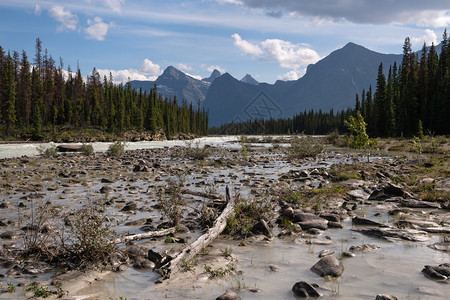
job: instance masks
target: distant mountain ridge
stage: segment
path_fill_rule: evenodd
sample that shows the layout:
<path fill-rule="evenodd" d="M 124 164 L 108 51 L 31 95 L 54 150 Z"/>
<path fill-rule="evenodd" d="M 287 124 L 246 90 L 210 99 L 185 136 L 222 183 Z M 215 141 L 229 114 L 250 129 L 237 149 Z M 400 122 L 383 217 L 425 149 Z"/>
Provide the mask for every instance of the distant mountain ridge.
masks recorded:
<path fill-rule="evenodd" d="M 218 70 L 214 70 L 209 77 L 201 80 L 195 79 L 170 65 L 156 81 L 130 81 L 131 86 L 137 89 L 141 88 L 148 91 L 156 84 L 159 93 L 164 97 L 176 98 L 179 104 L 183 99 L 195 106 L 199 103 L 209 111 L 209 123 L 212 127 L 233 121 L 241 121 L 258 118 L 269 118 L 290 117 L 300 112 L 313 109 L 325 111 L 346 109 L 354 106 L 355 96 L 371 86 L 375 89 L 379 63 L 383 63 L 385 74 L 393 63 L 401 64 L 402 54 L 382 54 L 353 43 L 349 43 L 342 48 L 336 50 L 315 64 L 309 65 L 305 75 L 296 81 L 284 81 L 278 80 L 274 84 L 260 83 L 248 74 L 239 80 L 227 73 L 221 74 Z M 435 49 L 439 53 L 440 45 Z"/>
<path fill-rule="evenodd" d="M 216 126 L 233 121 L 241 121 L 250 119 L 267 118 L 291 117 L 295 114 L 305 110 L 316 110 L 329 111 L 330 109 L 339 110 L 354 106 L 355 95 L 364 89 L 368 89 L 370 85 L 375 89 L 378 67 L 381 62 L 385 68 L 385 73 L 394 62 L 400 63 L 403 55 L 383 54 L 375 52 L 353 43 L 349 43 L 342 48 L 335 51 L 315 64 L 308 66 L 306 74 L 301 78 L 295 81 L 278 81 L 273 84 L 261 83 L 255 86 L 251 84 L 229 78 L 221 80 L 224 75 L 215 80 L 209 89 L 204 104 L 209 111 L 210 126 Z M 257 98 L 264 91 L 264 99 Z"/>

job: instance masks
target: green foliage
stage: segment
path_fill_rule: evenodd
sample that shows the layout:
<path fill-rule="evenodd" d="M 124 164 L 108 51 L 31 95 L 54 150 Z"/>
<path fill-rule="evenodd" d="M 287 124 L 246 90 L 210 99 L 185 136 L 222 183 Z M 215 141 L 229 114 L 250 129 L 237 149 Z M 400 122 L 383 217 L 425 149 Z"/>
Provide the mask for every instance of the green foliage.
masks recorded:
<path fill-rule="evenodd" d="M 226 266 L 225 268 L 221 267 L 215 268 L 217 269 L 212 269 L 212 267 L 207 265 L 204 266 L 205 271 L 210 274 L 211 277 L 219 277 L 224 276 L 230 273 L 235 270 L 235 265 L 233 264 L 226 264 Z"/>
<path fill-rule="evenodd" d="M 115 143 L 111 144 L 106 152 L 107 155 L 110 156 L 118 157 L 122 156 L 125 152 L 125 148 L 126 144 L 125 142 L 116 141 Z"/>
<path fill-rule="evenodd" d="M 414 136 L 412 140 L 411 139 L 411 144 L 415 151 L 418 155 L 421 154 L 423 149 L 422 144 L 422 140 L 418 137 Z"/>
<path fill-rule="evenodd" d="M 245 237 L 249 236 L 254 225 L 255 225 L 261 220 L 267 220 L 271 219 L 274 213 L 274 207 L 275 205 L 271 198 L 266 195 L 262 198 L 258 198 L 250 200 L 242 200 L 238 195 L 236 198 L 236 207 L 233 215 L 227 218 L 227 225 L 225 231 L 226 232 L 232 235 L 236 235 L 241 237 Z"/>
<path fill-rule="evenodd" d="M 11 282 L 7 283 L 7 285 L 6 292 L 10 293 L 14 293 L 16 290 L 16 289 L 15 285 Z"/>
<path fill-rule="evenodd" d="M 182 259 L 181 262 L 183 270 L 187 272 L 187 271 L 191 271 L 195 265 L 196 261 L 196 257 L 195 256 L 189 259 Z"/>
<path fill-rule="evenodd" d="M 53 294 L 51 293 L 53 292 L 49 291 L 48 286 L 44 285 L 41 285 L 41 284 L 37 282 L 32 282 L 26 289 L 27 291 L 31 291 L 34 295 L 34 297 L 41 297 L 45 298 L 51 295 Z"/>
<path fill-rule="evenodd" d="M 248 152 L 246 144 L 246 137 L 242 135 L 240 137 L 240 143 L 241 149 L 240 147 L 240 152 L 242 156 L 242 160 L 244 161 L 248 161 Z"/>
<path fill-rule="evenodd" d="M 367 124 L 364 120 L 360 112 L 358 110 L 356 113 L 356 117 L 350 116 L 349 120 L 344 121 L 345 125 L 350 132 L 350 136 L 346 138 L 348 142 L 351 147 L 357 149 L 366 149 L 367 153 L 368 162 L 369 160 L 370 152 L 367 150 L 374 148 L 378 143 L 378 139 L 370 139 L 366 132 L 366 128 Z"/>
<path fill-rule="evenodd" d="M 222 257 L 223 255 L 226 259 L 227 258 L 231 257 L 233 251 L 232 247 L 226 247 L 225 249 L 221 250 L 222 254 Z"/>

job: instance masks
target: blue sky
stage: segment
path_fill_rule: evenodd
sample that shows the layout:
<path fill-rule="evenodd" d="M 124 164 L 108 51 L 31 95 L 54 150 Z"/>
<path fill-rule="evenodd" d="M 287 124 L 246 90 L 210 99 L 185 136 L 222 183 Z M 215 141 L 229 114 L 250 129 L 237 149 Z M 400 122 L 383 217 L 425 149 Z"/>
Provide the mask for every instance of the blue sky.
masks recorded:
<path fill-rule="evenodd" d="M 450 2 L 446 0 L 288 0 L 208 0 L 186 1 L 171 0 L 161 1 L 127 0 L 0 0 L 0 45 L 6 50 L 26 51 L 31 61 L 34 55 L 35 40 L 38 36 L 58 64 L 60 58 L 75 71 L 78 61 L 82 74 L 87 75 L 95 66 L 102 75 L 112 73 L 116 82 L 132 79 L 147 80 L 155 79 L 167 66 L 172 65 L 196 77 L 208 77 L 214 68 L 240 79 L 248 73 L 259 81 L 272 83 L 279 79 L 292 80 L 302 76 L 308 64 L 314 63 L 350 41 L 382 53 L 401 53 L 405 37 L 409 35 L 416 50 L 424 44 L 439 43 L 444 29 L 450 25 Z"/>

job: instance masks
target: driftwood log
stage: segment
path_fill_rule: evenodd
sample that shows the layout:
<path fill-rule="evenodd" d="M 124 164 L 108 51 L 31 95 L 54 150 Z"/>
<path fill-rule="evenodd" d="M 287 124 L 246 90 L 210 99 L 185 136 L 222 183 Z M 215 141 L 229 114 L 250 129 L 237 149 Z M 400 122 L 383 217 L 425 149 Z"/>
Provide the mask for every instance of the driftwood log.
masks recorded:
<path fill-rule="evenodd" d="M 114 242 L 115 244 L 128 243 L 134 241 L 135 241 L 157 237 L 165 236 L 176 232 L 176 228 L 172 226 L 172 228 L 165 229 L 158 231 L 152 231 L 144 233 L 133 235 L 126 236 L 117 238 Z"/>
<path fill-rule="evenodd" d="M 230 192 L 228 186 L 226 188 L 226 200 L 227 204 L 219 217 L 214 221 L 213 227 L 209 228 L 207 232 L 201 236 L 195 241 L 182 250 L 179 254 L 159 268 L 157 271 L 162 275 L 163 279 L 171 278 L 170 276 L 180 270 L 183 261 L 191 259 L 201 251 L 201 249 L 207 246 L 213 242 L 223 231 L 226 227 L 227 223 L 227 219 L 230 215 L 234 213 L 235 207 L 235 201 L 231 199 Z"/>

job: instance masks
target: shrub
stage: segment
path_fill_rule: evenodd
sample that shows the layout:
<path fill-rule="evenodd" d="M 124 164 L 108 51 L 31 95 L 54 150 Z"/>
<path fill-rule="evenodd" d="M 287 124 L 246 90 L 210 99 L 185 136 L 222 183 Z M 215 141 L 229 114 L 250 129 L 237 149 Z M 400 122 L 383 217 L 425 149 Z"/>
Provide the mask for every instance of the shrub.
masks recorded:
<path fill-rule="evenodd" d="M 86 155 L 87 156 L 92 155 L 94 151 L 94 149 L 92 145 L 93 144 L 89 144 L 83 143 L 81 147 L 81 150 L 82 154 Z"/>
<path fill-rule="evenodd" d="M 106 152 L 108 156 L 117 156 L 115 157 L 121 156 L 125 153 L 125 149 L 126 143 L 124 142 L 116 141 L 115 143 L 111 144 Z"/>
<path fill-rule="evenodd" d="M 172 226 L 176 226 L 178 225 L 183 214 L 183 210 L 185 205 L 185 201 L 181 196 L 181 191 L 184 186 L 184 178 L 182 175 L 178 175 L 176 180 L 169 180 L 168 184 L 164 190 L 158 194 L 158 204 L 160 205 L 163 216 L 168 217 L 169 221 Z"/>
<path fill-rule="evenodd" d="M 288 157 L 293 160 L 296 159 L 300 159 L 310 157 L 315 157 L 319 154 L 325 151 L 325 147 L 323 144 L 315 143 L 313 138 L 308 136 L 303 136 L 300 138 L 294 138 L 291 142 L 291 146 L 288 151 Z"/>
<path fill-rule="evenodd" d="M 46 157 L 53 157 L 57 155 L 58 151 L 57 152 L 57 148 L 55 145 L 51 145 L 48 147 L 47 147 L 44 145 L 39 145 L 37 148 L 37 150 L 41 156 Z"/>
<path fill-rule="evenodd" d="M 194 147 L 191 143 L 187 143 L 187 145 L 183 152 L 183 157 L 190 158 L 196 160 L 203 160 L 207 157 L 211 155 L 212 151 L 210 146 L 206 145 L 204 147 L 200 147 L 199 143 L 196 143 Z"/>

